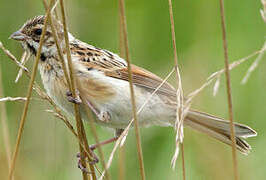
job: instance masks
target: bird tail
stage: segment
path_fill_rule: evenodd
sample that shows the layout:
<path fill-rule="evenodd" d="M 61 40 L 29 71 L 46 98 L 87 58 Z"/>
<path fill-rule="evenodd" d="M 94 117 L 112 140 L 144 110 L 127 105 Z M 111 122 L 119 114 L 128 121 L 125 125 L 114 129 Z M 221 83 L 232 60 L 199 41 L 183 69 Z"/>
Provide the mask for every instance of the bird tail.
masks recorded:
<path fill-rule="evenodd" d="M 232 145 L 230 129 L 230 125 L 229 121 L 224 120 L 220 118 L 204 113 L 192 110 L 190 110 L 187 115 L 185 119 L 184 124 L 198 131 L 206 134 L 218 140 L 231 146 Z M 234 123 L 235 132 L 236 146 L 237 149 L 244 154 L 248 154 L 251 149 L 251 146 L 244 140 L 241 138 L 246 138 L 250 137 L 255 136 L 257 135 L 256 131 L 247 126 L 242 124 Z"/>

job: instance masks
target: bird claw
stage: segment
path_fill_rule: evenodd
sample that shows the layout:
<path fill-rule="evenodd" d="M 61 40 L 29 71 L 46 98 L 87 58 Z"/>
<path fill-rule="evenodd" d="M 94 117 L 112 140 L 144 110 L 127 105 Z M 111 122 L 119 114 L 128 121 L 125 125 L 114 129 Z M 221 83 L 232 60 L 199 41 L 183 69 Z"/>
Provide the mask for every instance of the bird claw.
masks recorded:
<path fill-rule="evenodd" d="M 73 97 L 72 92 L 71 91 L 67 91 L 66 94 L 67 98 L 69 102 L 77 104 L 81 104 L 82 102 L 81 97 L 80 99 L 79 93 L 80 92 L 76 91 L 76 97 Z"/>
<path fill-rule="evenodd" d="M 90 148 L 93 158 L 91 161 L 88 161 L 89 164 L 93 165 L 98 163 L 99 161 L 98 157 L 97 156 L 93 151 L 94 150 L 97 148 L 92 145 L 92 149 L 90 145 L 89 148 Z M 81 154 L 79 153 L 78 152 L 76 156 L 78 159 L 78 167 L 82 172 L 89 173 L 88 169 L 84 167 L 83 166 L 81 162 Z"/>
<path fill-rule="evenodd" d="M 82 172 L 89 173 L 88 169 L 84 167 L 83 166 L 81 162 L 81 160 L 79 157 L 78 162 L 78 167 Z"/>

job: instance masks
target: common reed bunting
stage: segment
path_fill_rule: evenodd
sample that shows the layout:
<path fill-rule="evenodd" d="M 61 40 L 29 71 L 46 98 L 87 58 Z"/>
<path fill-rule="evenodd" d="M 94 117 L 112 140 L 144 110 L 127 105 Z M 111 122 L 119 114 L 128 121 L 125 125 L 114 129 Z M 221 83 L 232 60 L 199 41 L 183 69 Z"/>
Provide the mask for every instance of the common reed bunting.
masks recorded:
<path fill-rule="evenodd" d="M 107 50 L 98 48 L 83 42 L 77 39 L 70 33 L 68 33 L 71 57 L 74 70 L 73 71 L 77 81 L 77 90 L 82 101 L 80 105 L 82 119 L 86 121 L 87 117 L 85 106 L 89 107 L 96 114 L 96 118 L 95 122 L 103 126 L 115 129 L 118 136 L 121 132 L 129 123 L 132 118 L 132 109 L 130 97 L 128 69 L 126 61 L 117 55 Z M 41 53 L 41 58 L 39 64 L 39 69 L 44 87 L 48 94 L 63 111 L 73 116 L 74 114 L 71 97 L 60 61 L 50 25 L 48 25 Z M 176 118 L 176 90 L 168 83 L 164 83 L 161 88 L 157 91 L 143 110 L 138 116 L 139 125 L 142 127 L 154 125 L 159 126 L 174 126 Z M 201 112 L 190 109 L 184 120 L 184 125 L 208 135 L 224 143 L 231 145 L 229 121 Z M 137 109 L 141 107 L 142 105 L 155 89 L 162 83 L 162 79 L 150 72 L 137 66 L 132 65 L 133 80 Z M 44 16 L 37 16 L 32 19 L 27 21 L 20 29 L 11 35 L 11 38 L 21 42 L 24 49 L 29 51 L 35 57 L 39 46 L 40 38 L 44 24 Z M 235 123 L 236 146 L 239 151 L 246 154 L 250 151 L 251 147 L 243 138 L 256 136 L 256 131 L 245 125 Z M 64 59 L 67 61 L 65 43 L 63 33 L 63 26 L 59 21 L 54 20 L 60 45 L 63 50 Z M 117 140 L 117 137 L 112 139 Z"/>

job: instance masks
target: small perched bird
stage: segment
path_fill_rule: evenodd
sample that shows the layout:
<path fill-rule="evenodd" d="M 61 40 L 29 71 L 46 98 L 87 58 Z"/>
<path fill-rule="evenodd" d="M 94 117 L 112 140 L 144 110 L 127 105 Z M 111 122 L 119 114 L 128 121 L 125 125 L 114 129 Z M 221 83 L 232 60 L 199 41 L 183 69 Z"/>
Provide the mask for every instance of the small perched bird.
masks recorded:
<path fill-rule="evenodd" d="M 128 67 L 126 61 L 117 55 L 109 51 L 92 46 L 77 39 L 70 33 L 68 33 L 71 56 L 73 67 L 73 71 L 77 81 L 77 90 L 81 99 L 80 106 L 82 119 L 86 121 L 87 117 L 85 106 L 89 107 L 96 115 L 96 123 L 106 127 L 113 128 L 117 131 L 117 136 L 128 125 L 132 118 L 132 109 L 130 97 Z M 71 115 L 74 115 L 73 106 L 69 101 L 75 101 L 71 97 L 64 74 L 50 25 L 48 25 L 41 53 L 41 58 L 39 64 L 39 69 L 44 87 L 48 94 L 62 110 Z M 176 118 L 176 90 L 168 83 L 164 83 L 154 95 L 142 111 L 138 116 L 138 120 L 141 127 L 154 125 L 159 126 L 174 126 Z M 229 121 L 201 112 L 190 109 L 184 120 L 184 125 L 206 134 L 227 144 L 231 145 Z M 27 21 L 20 29 L 11 35 L 11 38 L 21 42 L 24 49 L 29 51 L 34 57 L 36 55 L 44 25 L 44 16 L 37 16 L 32 19 Z M 132 65 L 132 71 L 137 110 L 141 106 L 156 88 L 162 83 L 162 79 L 150 72 L 142 68 Z M 234 123 L 237 149 L 242 153 L 247 154 L 251 148 L 247 142 L 242 139 L 245 138 L 256 136 L 256 131 L 245 125 Z M 63 26 L 59 21 L 54 20 L 60 47 L 61 47 L 66 62 L 66 48 L 63 33 Z"/>

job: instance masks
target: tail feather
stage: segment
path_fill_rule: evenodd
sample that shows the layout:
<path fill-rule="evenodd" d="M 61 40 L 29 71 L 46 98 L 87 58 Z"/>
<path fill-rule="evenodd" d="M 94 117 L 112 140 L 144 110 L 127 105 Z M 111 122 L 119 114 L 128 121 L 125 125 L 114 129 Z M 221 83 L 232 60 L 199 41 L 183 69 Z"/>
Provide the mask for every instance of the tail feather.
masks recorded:
<path fill-rule="evenodd" d="M 184 122 L 185 124 L 186 125 L 192 128 L 208 135 L 229 145 L 232 145 L 231 139 L 230 126 L 229 121 L 224 120 L 220 118 L 204 113 L 191 110 L 190 110 L 187 115 Z M 250 145 L 245 141 L 240 138 L 246 138 L 250 137 L 255 136 L 257 135 L 256 131 L 245 125 L 234 123 L 236 140 L 236 146 L 238 150 L 244 154 L 248 154 L 251 149 Z"/>

